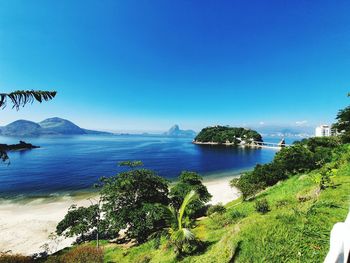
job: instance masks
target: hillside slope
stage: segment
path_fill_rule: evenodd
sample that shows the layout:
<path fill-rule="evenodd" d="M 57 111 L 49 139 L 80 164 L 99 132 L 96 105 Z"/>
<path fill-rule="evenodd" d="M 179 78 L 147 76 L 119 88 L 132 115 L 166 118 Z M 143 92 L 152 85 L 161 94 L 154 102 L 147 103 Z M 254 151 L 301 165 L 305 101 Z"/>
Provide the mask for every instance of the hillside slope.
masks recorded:
<path fill-rule="evenodd" d="M 227 212 L 222 215 L 217 215 L 198 221 L 194 230 L 198 238 L 203 241 L 204 247 L 202 251 L 179 260 L 183 262 L 292 262 L 322 262 L 328 252 L 330 231 L 335 223 L 345 219 L 349 209 L 350 177 L 350 146 L 339 162 L 339 167 L 333 180 L 334 186 L 320 191 L 317 171 L 305 174 L 300 174 L 267 189 L 258 195 L 256 199 L 266 198 L 270 206 L 270 211 L 264 215 L 255 211 L 255 200 L 247 202 L 237 200 L 227 205 Z M 117 245 L 107 245 L 105 249 L 105 262 L 177 262 L 175 255 L 168 247 L 167 241 L 163 238 L 160 243 L 159 248 L 156 239 L 142 245 L 128 249 L 122 248 Z"/>

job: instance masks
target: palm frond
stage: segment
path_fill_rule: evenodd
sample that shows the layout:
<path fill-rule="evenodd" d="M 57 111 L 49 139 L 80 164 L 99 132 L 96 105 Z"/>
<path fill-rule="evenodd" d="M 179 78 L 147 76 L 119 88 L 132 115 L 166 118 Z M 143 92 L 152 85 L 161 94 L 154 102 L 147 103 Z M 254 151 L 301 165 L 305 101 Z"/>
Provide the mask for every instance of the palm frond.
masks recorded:
<path fill-rule="evenodd" d="M 192 190 L 192 191 L 188 193 L 185 197 L 181 206 L 178 213 L 178 226 L 180 230 L 182 227 L 182 220 L 186 209 L 188 204 L 194 200 L 197 196 L 196 192 Z"/>
<path fill-rule="evenodd" d="M 193 240 L 195 239 L 195 235 L 187 228 L 183 228 L 182 230 L 183 232 L 183 236 L 184 240 L 188 241 Z"/>
<path fill-rule="evenodd" d="M 13 108 L 16 108 L 18 111 L 21 106 L 23 106 L 22 107 L 29 103 L 34 103 L 32 102 L 37 101 L 41 103 L 43 101 L 48 101 L 52 99 L 56 96 L 57 92 L 55 91 L 40 91 L 42 90 L 37 91 L 31 90 L 27 91 L 23 90 L 22 91 L 18 90 L 10 93 L 0 93 L 0 108 L 4 109 L 7 105 L 9 100 L 13 105 L 12 109 Z"/>

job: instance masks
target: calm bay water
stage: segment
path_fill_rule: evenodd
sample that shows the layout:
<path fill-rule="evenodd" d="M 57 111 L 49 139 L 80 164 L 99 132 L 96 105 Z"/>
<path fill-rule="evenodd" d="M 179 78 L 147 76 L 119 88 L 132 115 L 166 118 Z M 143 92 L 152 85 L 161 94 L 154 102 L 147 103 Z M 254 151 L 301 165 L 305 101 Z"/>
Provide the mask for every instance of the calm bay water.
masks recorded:
<path fill-rule="evenodd" d="M 25 141 L 41 146 L 41 148 L 27 151 L 13 152 L 9 153 L 11 165 L 7 166 L 0 163 L 0 197 L 34 196 L 55 194 L 64 192 L 79 191 L 88 189 L 102 176 L 111 176 L 122 170 L 117 166 L 117 162 L 125 160 L 142 160 L 146 168 L 154 169 L 160 175 L 171 180 L 176 178 L 184 169 L 198 172 L 204 177 L 217 177 L 250 169 L 258 163 L 265 163 L 272 160 L 277 150 L 269 149 L 249 149 L 229 147 L 206 146 L 194 145 L 189 138 L 167 138 L 161 137 L 84 135 L 79 136 L 45 137 L 25 139 Z M 17 143 L 19 139 L 0 137 L 0 143 Z"/>

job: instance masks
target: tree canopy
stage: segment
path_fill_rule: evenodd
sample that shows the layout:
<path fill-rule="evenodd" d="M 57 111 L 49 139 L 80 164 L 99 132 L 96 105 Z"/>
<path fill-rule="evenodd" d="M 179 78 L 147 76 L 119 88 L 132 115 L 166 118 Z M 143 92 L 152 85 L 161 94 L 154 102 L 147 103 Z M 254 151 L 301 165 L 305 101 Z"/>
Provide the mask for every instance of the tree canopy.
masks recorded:
<path fill-rule="evenodd" d="M 329 137 L 327 138 L 312 138 L 303 140 L 295 144 L 295 145 L 283 148 L 277 153 L 271 163 L 260 165 L 261 164 L 256 165 L 253 171 L 247 172 L 240 177 L 232 180 L 230 185 L 238 187 L 241 190 L 244 200 L 254 195 L 259 191 L 268 186 L 272 186 L 281 180 L 287 179 L 291 175 L 312 170 L 320 167 L 325 163 L 331 160 L 333 151 L 339 145 L 339 141 L 337 138 Z"/>
<path fill-rule="evenodd" d="M 262 142 L 262 137 L 259 133 L 255 131 L 250 129 L 233 127 L 223 126 L 215 126 L 213 127 L 207 127 L 201 130 L 201 131 L 195 138 L 195 142 L 207 142 L 224 143 L 227 141 L 231 143 L 238 144 L 242 141 L 248 141 L 250 140 Z"/>
<path fill-rule="evenodd" d="M 86 239 L 97 226 L 98 222 L 97 221 L 99 217 L 98 212 L 99 214 L 99 208 L 97 204 L 96 205 L 92 205 L 88 207 L 77 207 L 74 205 L 69 208 L 68 212 L 65 216 L 63 220 L 60 221 L 56 228 L 56 233 L 59 235 L 63 235 L 67 237 L 71 237 L 76 236 L 82 241 Z"/>
<path fill-rule="evenodd" d="M 164 179 L 156 175 L 153 171 L 146 169 L 133 169 L 109 178 L 104 178 L 101 180 L 100 191 L 101 199 L 103 204 L 101 209 L 104 211 L 109 230 L 117 234 L 120 230 L 124 229 L 127 237 L 134 238 L 139 242 L 145 241 L 149 235 L 157 229 L 163 227 L 165 223 L 164 218 L 166 207 L 169 203 L 168 192 L 168 182 Z"/>
<path fill-rule="evenodd" d="M 203 185 L 201 176 L 194 172 L 187 171 L 183 171 L 180 175 L 178 180 L 175 185 L 171 188 L 170 193 L 171 202 L 173 206 L 177 209 L 179 209 L 184 200 L 185 196 L 192 191 L 196 193 L 198 197 L 192 202 L 188 206 L 188 212 L 190 216 L 197 216 L 205 206 L 205 204 L 211 200 L 212 195 L 208 191 L 205 185 Z"/>
<path fill-rule="evenodd" d="M 334 124 L 333 124 L 332 128 L 337 130 L 337 131 L 341 133 L 341 136 L 344 143 L 349 143 L 350 141 L 350 106 L 340 110 L 337 115 L 336 118 L 337 122 Z"/>

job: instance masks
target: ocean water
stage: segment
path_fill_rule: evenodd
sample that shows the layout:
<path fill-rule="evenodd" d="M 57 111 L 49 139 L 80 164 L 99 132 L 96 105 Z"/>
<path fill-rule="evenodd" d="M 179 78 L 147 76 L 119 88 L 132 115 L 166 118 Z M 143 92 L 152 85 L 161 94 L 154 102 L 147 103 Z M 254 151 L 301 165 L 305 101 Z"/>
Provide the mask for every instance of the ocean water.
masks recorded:
<path fill-rule="evenodd" d="M 174 181 L 182 170 L 196 171 L 206 178 L 225 176 L 250 169 L 259 163 L 265 163 L 272 160 L 277 150 L 271 149 L 253 149 L 243 148 L 193 145 L 190 138 L 167 138 L 163 137 L 125 136 L 80 135 L 80 136 L 47 137 L 33 138 L 21 138 L 42 148 L 25 151 L 10 152 L 9 156 L 12 163 L 8 166 L 0 163 L 0 197 L 11 197 L 52 195 L 87 190 L 102 176 L 110 176 L 114 175 L 123 169 L 116 164 L 120 161 L 129 160 L 142 160 L 145 167 L 155 170 L 161 176 Z M 19 139 L 6 137 L 0 137 L 0 143 L 17 143 Z"/>

